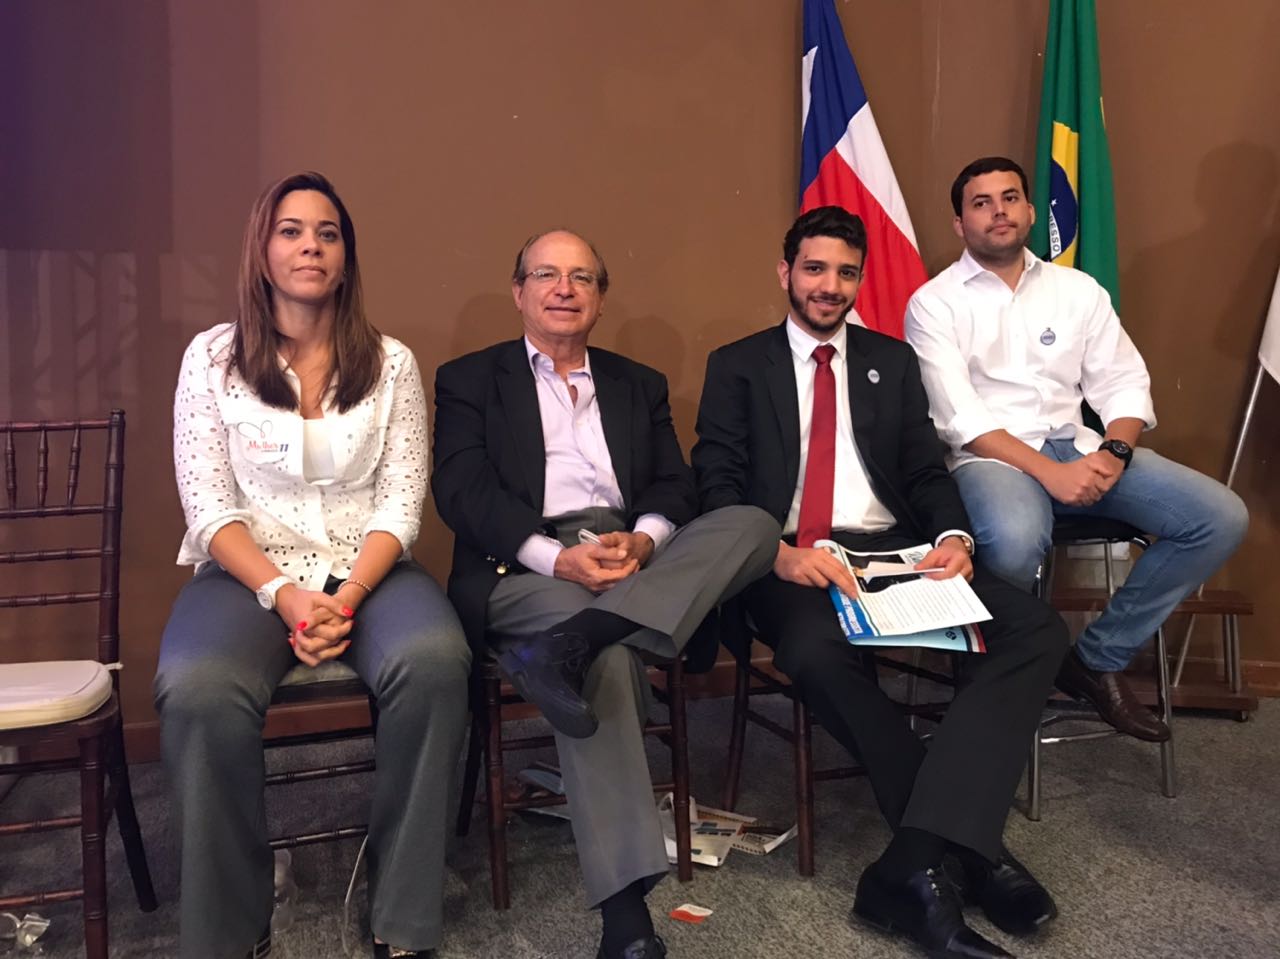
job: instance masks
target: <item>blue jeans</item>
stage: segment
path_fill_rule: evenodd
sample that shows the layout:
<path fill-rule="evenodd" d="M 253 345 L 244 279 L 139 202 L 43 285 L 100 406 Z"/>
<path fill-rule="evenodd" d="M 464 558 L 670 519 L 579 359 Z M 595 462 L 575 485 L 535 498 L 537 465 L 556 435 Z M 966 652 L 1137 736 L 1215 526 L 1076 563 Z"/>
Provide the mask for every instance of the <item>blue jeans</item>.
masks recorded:
<path fill-rule="evenodd" d="M 1018 587 L 1030 590 L 1050 543 L 1054 517 L 1097 516 L 1126 522 L 1159 539 L 1141 555 L 1103 613 L 1080 636 L 1075 647 L 1083 664 L 1100 671 L 1122 671 L 1181 601 L 1214 573 L 1238 547 L 1248 527 L 1248 514 L 1242 499 L 1217 481 L 1141 447 L 1126 471 L 1102 499 L 1090 507 L 1075 507 L 1056 502 L 1034 478 L 1002 463 L 981 460 L 960 466 L 954 474 L 973 526 L 979 563 Z M 1061 463 L 1081 458 L 1070 439 L 1045 441 L 1041 453 Z"/>

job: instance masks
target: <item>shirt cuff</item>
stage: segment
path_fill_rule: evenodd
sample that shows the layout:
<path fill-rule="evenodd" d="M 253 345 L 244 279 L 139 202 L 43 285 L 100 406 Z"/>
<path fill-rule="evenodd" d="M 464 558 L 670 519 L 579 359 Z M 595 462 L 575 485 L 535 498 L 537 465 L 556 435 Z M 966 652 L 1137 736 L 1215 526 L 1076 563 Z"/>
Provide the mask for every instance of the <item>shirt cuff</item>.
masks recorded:
<path fill-rule="evenodd" d="M 933 545 L 936 547 L 944 540 L 949 537 L 958 536 L 968 541 L 972 545 L 974 542 L 972 535 L 965 530 L 957 529 L 950 529 L 943 532 L 936 537 Z"/>
<path fill-rule="evenodd" d="M 521 565 L 533 572 L 553 578 L 556 559 L 564 547 L 559 541 L 535 532 L 527 538 L 517 551 L 516 558 Z"/>
<path fill-rule="evenodd" d="M 412 522 L 400 522 L 387 517 L 382 517 L 374 515 L 366 524 L 363 530 L 364 537 L 375 531 L 384 532 L 395 537 L 400 544 L 404 555 L 409 554 L 418 534 L 418 524 L 416 520 Z"/>
<path fill-rule="evenodd" d="M 644 533 L 650 536 L 654 544 L 655 553 L 677 527 L 663 515 L 656 513 L 648 513 L 640 516 L 636 521 L 633 528 L 634 533 Z"/>
<path fill-rule="evenodd" d="M 1145 391 L 1136 390 L 1115 395 L 1104 404 L 1097 411 L 1104 424 L 1108 424 L 1119 418 L 1137 418 L 1145 422 L 1144 430 L 1154 429 L 1156 422 L 1154 407 L 1150 394 Z"/>

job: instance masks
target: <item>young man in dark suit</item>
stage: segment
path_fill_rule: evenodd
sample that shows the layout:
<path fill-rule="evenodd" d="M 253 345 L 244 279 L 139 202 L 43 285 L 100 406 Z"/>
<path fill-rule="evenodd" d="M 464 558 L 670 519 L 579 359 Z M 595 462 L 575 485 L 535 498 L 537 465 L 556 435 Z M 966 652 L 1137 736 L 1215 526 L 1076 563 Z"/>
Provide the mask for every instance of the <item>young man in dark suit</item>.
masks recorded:
<path fill-rule="evenodd" d="M 604 959 L 657 959 L 667 954 L 650 921 L 644 896 L 668 870 L 641 734 L 646 684 L 638 650 L 675 658 L 709 610 L 768 571 L 780 528 L 765 512 L 744 504 L 697 518 L 694 483 L 674 432 L 662 373 L 587 343 L 608 289 L 609 275 L 596 249 L 575 234 L 557 229 L 531 238 L 517 255 L 511 286 L 525 336 L 451 361 L 437 370 L 433 489 L 439 515 L 456 535 L 449 591 L 474 647 L 490 645 L 521 694 L 537 704 L 553 726 L 588 900 L 602 910 L 603 934 L 599 954 Z"/>
<path fill-rule="evenodd" d="M 876 927 L 905 933 L 934 956 L 1004 957 L 1009 954 L 964 924 L 962 898 L 982 905 L 989 918 L 1008 932 L 1029 933 L 1057 914 L 1051 897 L 1002 846 L 1002 829 L 1040 713 L 1068 644 L 1062 619 L 1041 602 L 974 567 L 968 517 L 943 460 L 914 354 L 908 345 L 848 321 L 868 251 L 860 219 L 837 207 L 824 207 L 801 216 L 786 235 L 778 276 L 792 307 L 784 323 L 721 348 L 709 355 L 693 458 L 703 510 L 750 503 L 765 510 L 784 527 L 771 573 L 743 592 L 745 608 L 783 670 L 822 723 L 866 767 L 878 803 L 894 834 L 890 845 L 859 879 L 853 914 Z M 966 576 L 995 619 L 981 625 L 988 652 L 967 656 L 953 701 L 927 750 L 841 631 L 826 587 L 833 584 L 852 596 L 858 587 L 836 559 L 811 544 L 828 537 L 858 551 L 890 551 L 927 542 L 933 545 L 921 567 L 941 567 L 934 577 Z"/>

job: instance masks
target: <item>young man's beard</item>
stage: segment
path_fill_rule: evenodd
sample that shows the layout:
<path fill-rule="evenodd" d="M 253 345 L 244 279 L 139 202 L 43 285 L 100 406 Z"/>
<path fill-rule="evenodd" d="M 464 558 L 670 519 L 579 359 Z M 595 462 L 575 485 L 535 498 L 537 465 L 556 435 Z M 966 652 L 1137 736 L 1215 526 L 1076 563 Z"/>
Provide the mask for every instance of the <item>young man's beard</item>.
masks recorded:
<path fill-rule="evenodd" d="M 847 314 L 852 307 L 851 303 L 846 304 L 843 310 L 827 323 L 817 319 L 809 314 L 805 308 L 805 302 L 800 299 L 796 293 L 793 285 L 789 283 L 788 288 L 789 299 L 792 307 L 792 314 L 798 322 L 816 332 L 827 333 L 835 329 L 845 321 Z"/>

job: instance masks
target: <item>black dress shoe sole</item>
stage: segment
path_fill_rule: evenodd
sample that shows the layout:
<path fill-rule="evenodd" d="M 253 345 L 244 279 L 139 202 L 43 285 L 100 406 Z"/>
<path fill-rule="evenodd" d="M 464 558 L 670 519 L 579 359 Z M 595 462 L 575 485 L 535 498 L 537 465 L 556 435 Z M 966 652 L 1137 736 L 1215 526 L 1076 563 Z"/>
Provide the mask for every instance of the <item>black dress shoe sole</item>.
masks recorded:
<path fill-rule="evenodd" d="M 883 936 L 897 940 L 905 939 L 911 942 L 914 947 L 922 951 L 931 959 L 955 959 L 956 953 L 946 949 L 938 950 L 925 947 L 910 936 L 905 929 L 900 927 L 890 918 L 871 915 L 860 911 L 856 901 L 851 913 L 854 925 L 867 928 Z"/>
<path fill-rule="evenodd" d="M 887 917 L 872 914 L 866 911 L 856 901 L 851 912 L 851 917 L 856 923 L 870 927 L 882 933 L 889 934 L 896 934 L 898 929 L 893 920 Z"/>
<path fill-rule="evenodd" d="M 960 949 L 928 947 L 913 936 L 908 923 L 900 922 L 891 915 L 870 909 L 856 898 L 851 913 L 851 919 L 856 926 L 863 926 L 883 936 L 909 940 L 915 948 L 923 951 L 930 959 L 955 959 L 966 954 Z M 996 949 L 1001 948 L 994 943 L 987 943 Z"/>
<path fill-rule="evenodd" d="M 529 682 L 524 662 L 511 652 L 498 654 L 498 663 L 522 698 L 538 706 L 544 717 L 558 731 L 571 738 L 584 739 L 591 737 L 598 730 L 598 720 L 588 704 L 583 703 L 583 708 L 577 709 L 567 708 L 556 701 L 540 695 Z"/>

